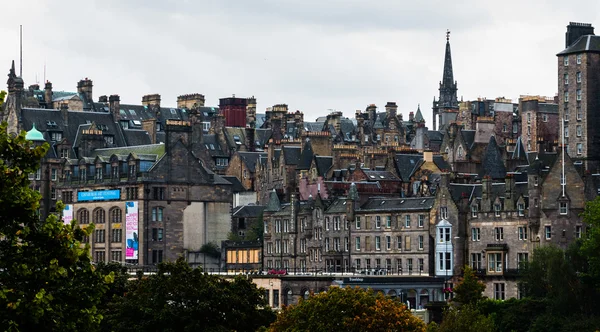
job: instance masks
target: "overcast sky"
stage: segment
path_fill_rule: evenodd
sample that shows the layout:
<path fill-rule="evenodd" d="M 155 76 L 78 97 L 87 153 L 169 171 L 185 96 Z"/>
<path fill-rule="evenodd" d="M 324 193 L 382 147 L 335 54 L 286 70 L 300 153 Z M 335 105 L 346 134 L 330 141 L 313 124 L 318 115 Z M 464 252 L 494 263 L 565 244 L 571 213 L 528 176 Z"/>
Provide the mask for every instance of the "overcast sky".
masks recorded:
<path fill-rule="evenodd" d="M 446 29 L 450 29 L 454 74 L 458 84 L 459 99 L 493 98 L 501 96 L 515 99 L 522 94 L 554 96 L 557 88 L 557 62 L 555 54 L 564 49 L 564 35 L 568 21 L 587 22 L 600 29 L 600 1 L 511 1 L 453 1 L 257 0 L 188 0 L 145 0 L 61 1 L 28 0 L 4 2 L 0 30 L 4 42 L 0 56 L 0 66 L 7 74 L 13 58 L 19 71 L 19 25 L 23 24 L 23 76 L 26 86 L 39 82 L 43 87 L 44 67 L 46 63 L 46 79 L 52 82 L 55 90 L 75 91 L 78 80 L 88 77 L 94 81 L 94 100 L 101 95 L 120 94 L 122 103 L 140 104 L 144 94 L 160 93 L 163 106 L 175 106 L 178 94 L 204 93 L 207 106 L 218 106 L 218 99 L 232 95 L 257 98 L 259 113 L 274 104 L 287 103 L 290 109 L 303 111 L 308 122 L 335 109 L 349 117 L 354 117 L 354 112 L 374 102 L 383 111 L 386 101 L 396 101 L 405 118 L 420 105 L 427 122 L 431 128 L 431 104 L 442 76 Z"/>

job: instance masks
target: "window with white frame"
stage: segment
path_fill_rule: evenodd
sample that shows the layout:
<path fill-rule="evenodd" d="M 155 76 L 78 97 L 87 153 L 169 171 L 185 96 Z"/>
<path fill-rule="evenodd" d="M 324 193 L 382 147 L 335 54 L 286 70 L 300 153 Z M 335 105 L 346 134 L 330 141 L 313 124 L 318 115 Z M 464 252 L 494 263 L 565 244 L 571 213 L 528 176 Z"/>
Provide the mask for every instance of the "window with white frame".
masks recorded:
<path fill-rule="evenodd" d="M 397 236 L 397 250 L 401 250 L 402 248 L 402 238 L 401 236 Z"/>
<path fill-rule="evenodd" d="M 527 240 L 528 238 L 528 233 L 527 226 L 522 226 L 518 227 L 518 239 L 521 240 Z"/>
<path fill-rule="evenodd" d="M 495 240 L 498 241 L 503 241 L 503 227 L 495 227 L 494 230 Z"/>
<path fill-rule="evenodd" d="M 439 252 L 438 255 L 438 267 L 440 271 L 447 271 L 452 270 L 452 257 L 451 252 Z"/>
<path fill-rule="evenodd" d="M 405 226 L 406 228 L 410 228 L 411 226 L 411 219 L 410 215 L 405 215 Z"/>
<path fill-rule="evenodd" d="M 544 122 L 548 122 L 548 115 L 546 114 L 542 114 L 542 121 Z"/>
<path fill-rule="evenodd" d="M 477 270 L 481 269 L 482 259 L 482 254 L 480 253 L 472 253 L 471 256 L 471 265 L 472 269 Z"/>
<path fill-rule="evenodd" d="M 577 89 L 576 92 L 576 99 L 577 101 L 581 101 L 581 97 L 582 97 L 581 93 L 581 89 Z"/>
<path fill-rule="evenodd" d="M 495 205 L 494 203 L 494 212 L 496 217 L 500 217 L 501 211 L 501 205 L 500 203 L 496 203 Z"/>
<path fill-rule="evenodd" d="M 391 236 L 386 236 L 386 250 L 391 250 L 392 244 Z"/>
<path fill-rule="evenodd" d="M 497 300 L 504 300 L 505 298 L 505 284 L 503 283 L 494 283 L 494 299 Z"/>
<path fill-rule="evenodd" d="M 325 219 L 325 230 L 328 231 L 330 230 L 330 219 L 331 218 L 327 217 Z"/>
<path fill-rule="evenodd" d="M 392 217 L 390 216 L 386 216 L 386 228 L 391 228 L 392 221 Z"/>
<path fill-rule="evenodd" d="M 359 216 L 357 216 L 355 220 L 355 228 L 357 229 L 361 229 L 361 217 Z"/>
<path fill-rule="evenodd" d="M 448 219 L 448 208 L 446 207 L 441 207 L 440 210 L 440 215 L 442 219 Z"/>
<path fill-rule="evenodd" d="M 328 237 L 326 237 L 325 240 L 325 250 L 326 252 L 330 251 L 330 241 Z"/>
<path fill-rule="evenodd" d="M 424 248 L 424 237 L 423 235 L 419 235 L 418 238 L 418 248 L 419 250 L 423 250 Z"/>
<path fill-rule="evenodd" d="M 567 215 L 568 213 L 568 202 L 559 202 L 559 213 L 562 215 Z"/>
<path fill-rule="evenodd" d="M 570 92 L 566 91 L 564 93 L 564 102 L 568 102 L 569 100 L 569 93 Z"/>
<path fill-rule="evenodd" d="M 577 154 L 579 155 L 583 154 L 583 144 L 581 143 L 577 143 Z"/>
<path fill-rule="evenodd" d="M 568 66 L 569 64 L 569 60 L 568 56 L 564 56 L 563 61 L 564 66 Z"/>
<path fill-rule="evenodd" d="M 381 250 L 381 240 L 380 236 L 375 236 L 375 246 L 376 250 Z"/>
<path fill-rule="evenodd" d="M 518 203 L 517 205 L 518 215 L 520 216 L 524 216 L 525 204 L 523 203 Z"/>
<path fill-rule="evenodd" d="M 576 116 L 578 121 L 582 120 L 582 111 L 581 107 L 577 107 L 576 110 Z"/>
<path fill-rule="evenodd" d="M 569 77 L 568 73 L 564 73 L 563 77 L 563 81 L 565 85 L 568 85 L 569 83 Z"/>
<path fill-rule="evenodd" d="M 550 240 L 552 236 L 552 233 L 551 226 L 547 225 L 544 229 L 545 237 L 546 240 Z"/>
<path fill-rule="evenodd" d="M 355 240 L 355 249 L 356 251 L 360 251 L 361 249 L 361 242 L 360 237 L 356 237 Z"/>
<path fill-rule="evenodd" d="M 581 72 L 577 72 L 576 75 L 576 81 L 577 83 L 581 83 L 582 79 L 581 76 Z"/>
<path fill-rule="evenodd" d="M 576 62 L 577 64 L 581 64 L 582 62 L 582 56 L 581 54 L 577 54 L 576 57 Z"/>
<path fill-rule="evenodd" d="M 477 218 L 478 214 L 478 206 L 475 204 L 471 206 L 471 212 L 472 218 Z"/>
<path fill-rule="evenodd" d="M 376 216 L 376 220 L 375 224 L 376 228 L 381 228 L 381 218 L 380 216 Z"/>
<path fill-rule="evenodd" d="M 472 241 L 480 241 L 480 228 L 471 228 Z"/>
<path fill-rule="evenodd" d="M 522 268 L 524 264 L 526 264 L 528 261 L 528 253 L 517 253 L 517 268 Z"/>
<path fill-rule="evenodd" d="M 501 272 L 503 271 L 502 266 L 503 266 L 502 261 L 503 256 L 502 253 L 488 253 L 488 271 L 491 272 Z"/>
<path fill-rule="evenodd" d="M 582 227 L 581 225 L 577 225 L 575 228 L 575 237 L 577 238 L 581 238 L 582 236 Z"/>
<path fill-rule="evenodd" d="M 424 228 L 425 215 L 419 215 L 418 218 L 418 227 L 422 228 L 423 226 Z"/>
<path fill-rule="evenodd" d="M 528 112 L 526 115 L 527 121 L 527 123 L 531 123 L 531 113 Z"/>
<path fill-rule="evenodd" d="M 577 125 L 576 128 L 576 133 L 577 137 L 581 137 L 582 135 L 582 127 L 581 125 Z"/>

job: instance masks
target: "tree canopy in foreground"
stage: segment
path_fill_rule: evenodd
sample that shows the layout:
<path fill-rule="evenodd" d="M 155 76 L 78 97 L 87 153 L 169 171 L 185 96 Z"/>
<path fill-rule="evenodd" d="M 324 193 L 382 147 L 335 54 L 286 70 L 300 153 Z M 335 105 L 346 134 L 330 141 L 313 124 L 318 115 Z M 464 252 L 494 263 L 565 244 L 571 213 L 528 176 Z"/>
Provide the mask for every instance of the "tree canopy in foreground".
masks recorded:
<path fill-rule="evenodd" d="M 344 288 L 332 287 L 327 291 L 311 296 L 306 300 L 301 299 L 298 304 L 285 307 L 276 320 L 270 327 L 270 331 L 393 331 L 425 331 L 425 324 L 410 312 L 404 304 L 400 302 L 385 296 L 381 293 L 375 293 L 371 290 L 365 290 L 359 287 L 353 288 L 348 287 Z"/>
<path fill-rule="evenodd" d="M 47 145 L 34 147 L 25 138 L 24 132 L 15 137 L 8 135 L 6 123 L 1 123 L 0 129 L 0 325 L 6 331 L 77 331 L 94 330 L 103 318 L 96 307 L 111 281 L 111 275 L 104 277 L 95 271 L 90 259 L 88 247 L 81 244 L 83 237 L 89 233 L 93 227 L 83 230 L 74 223 L 65 226 L 57 215 L 50 215 L 47 220 L 40 220 L 37 211 L 39 206 L 40 194 L 29 187 L 28 176 L 38 170 L 41 158 L 46 154 Z"/>

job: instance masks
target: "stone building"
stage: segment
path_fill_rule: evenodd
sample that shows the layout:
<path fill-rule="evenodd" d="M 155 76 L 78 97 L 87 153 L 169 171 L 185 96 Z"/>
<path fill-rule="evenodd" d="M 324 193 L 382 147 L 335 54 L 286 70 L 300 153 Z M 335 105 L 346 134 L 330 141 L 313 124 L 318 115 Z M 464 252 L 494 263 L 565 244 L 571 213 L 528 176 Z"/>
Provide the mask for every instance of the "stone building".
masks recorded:
<path fill-rule="evenodd" d="M 575 162 L 583 163 L 586 169 L 594 173 L 598 171 L 600 160 L 600 135 L 597 130 L 600 126 L 600 117 L 596 111 L 600 106 L 600 102 L 597 97 L 600 93 L 600 85 L 598 81 L 598 74 L 600 70 L 600 37 L 594 35 L 594 27 L 590 24 L 571 22 L 567 27 L 567 31 L 565 39 L 565 49 L 557 54 L 558 66 L 558 92 L 559 116 L 564 124 L 564 134 L 560 137 L 564 136 L 567 152 Z"/>
<path fill-rule="evenodd" d="M 536 151 L 540 152 L 549 151 L 553 151 L 560 137 L 559 134 L 560 123 L 558 112 L 559 106 L 553 99 L 537 96 L 522 96 L 519 100 L 519 107 L 521 115 L 522 130 L 522 134 L 521 138 L 526 147 L 526 151 Z"/>

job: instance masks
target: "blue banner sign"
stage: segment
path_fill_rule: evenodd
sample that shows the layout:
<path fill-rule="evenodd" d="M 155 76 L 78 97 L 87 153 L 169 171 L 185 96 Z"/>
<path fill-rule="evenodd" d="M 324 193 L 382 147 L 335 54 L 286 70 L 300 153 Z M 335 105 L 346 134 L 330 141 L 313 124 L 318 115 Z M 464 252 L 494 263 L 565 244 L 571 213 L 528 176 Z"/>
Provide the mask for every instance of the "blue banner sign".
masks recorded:
<path fill-rule="evenodd" d="M 112 190 L 90 191 L 79 191 L 78 194 L 77 200 L 81 202 L 82 201 L 92 201 L 107 200 L 111 200 L 120 199 L 120 190 Z"/>

